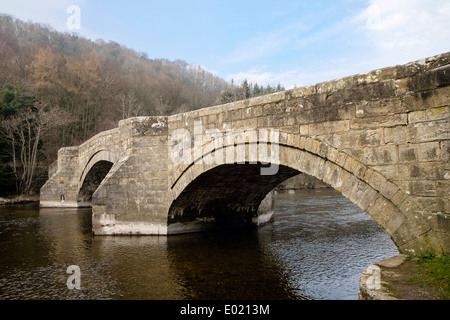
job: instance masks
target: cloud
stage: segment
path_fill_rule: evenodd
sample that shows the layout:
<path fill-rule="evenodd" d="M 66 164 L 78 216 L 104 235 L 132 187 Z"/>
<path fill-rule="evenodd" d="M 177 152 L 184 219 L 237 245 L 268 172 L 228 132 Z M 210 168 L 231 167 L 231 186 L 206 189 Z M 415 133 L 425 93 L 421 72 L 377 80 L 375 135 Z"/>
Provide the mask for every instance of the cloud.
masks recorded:
<path fill-rule="evenodd" d="M 352 20 L 366 39 L 367 45 L 375 49 L 380 60 L 386 63 L 403 63 L 441 53 L 450 51 L 450 17 L 450 2 L 446 0 L 375 0 L 371 0 L 368 7 Z"/>
<path fill-rule="evenodd" d="M 316 56 L 309 54 L 305 62 L 300 66 L 287 67 L 279 72 L 273 69 L 269 69 L 269 65 L 262 67 L 250 67 L 246 71 L 227 75 L 226 80 L 233 79 L 238 82 L 245 79 L 249 81 L 264 85 L 268 84 L 273 85 L 280 83 L 288 89 L 297 86 L 311 85 L 319 82 L 331 80 L 377 69 L 406 63 L 450 51 L 450 2 L 446 0 L 370 0 L 367 6 L 352 17 L 342 17 L 341 21 L 336 21 L 306 36 L 294 38 L 297 48 L 307 52 L 318 52 Z"/>

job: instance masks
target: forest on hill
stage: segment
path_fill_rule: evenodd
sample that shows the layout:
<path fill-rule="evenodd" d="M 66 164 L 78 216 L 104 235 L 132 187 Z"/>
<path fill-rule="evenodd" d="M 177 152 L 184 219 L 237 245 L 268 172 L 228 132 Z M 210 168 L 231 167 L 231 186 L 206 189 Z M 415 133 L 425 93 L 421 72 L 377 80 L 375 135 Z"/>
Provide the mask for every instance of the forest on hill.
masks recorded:
<path fill-rule="evenodd" d="M 170 115 L 284 90 L 283 86 L 265 87 L 245 81 L 238 84 L 226 81 L 198 66 L 189 64 L 183 60 L 151 59 L 147 53 L 138 52 L 112 41 L 106 42 L 100 39 L 93 41 L 74 34 L 60 33 L 45 25 L 21 21 L 10 16 L 0 14 L 0 195 L 36 193 L 47 178 L 47 167 L 56 160 L 57 152 L 61 147 L 78 145 L 99 132 L 115 128 L 121 119 L 138 116 Z"/>

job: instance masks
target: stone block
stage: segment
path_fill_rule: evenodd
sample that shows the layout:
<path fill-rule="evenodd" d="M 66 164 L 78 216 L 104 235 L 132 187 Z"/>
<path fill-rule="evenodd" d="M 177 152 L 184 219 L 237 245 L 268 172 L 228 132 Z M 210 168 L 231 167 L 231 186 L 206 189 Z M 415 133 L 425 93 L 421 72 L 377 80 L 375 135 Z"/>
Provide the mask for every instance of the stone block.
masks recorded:
<path fill-rule="evenodd" d="M 350 199 L 351 196 L 355 188 L 359 189 L 362 185 L 359 179 L 357 179 L 354 175 L 350 174 L 349 173 L 345 182 L 341 179 L 336 183 L 339 184 L 337 185 L 342 184 L 342 195 L 343 195 L 353 201 L 354 200 Z"/>
<path fill-rule="evenodd" d="M 367 130 L 359 130 L 344 132 L 335 133 L 328 136 L 326 139 L 328 142 L 337 148 L 341 148 L 342 149 L 358 147 L 377 146 L 381 145 L 383 142 L 383 129 L 377 129 L 373 130 L 369 129 Z"/>
<path fill-rule="evenodd" d="M 446 86 L 450 85 L 450 65 L 445 65 L 422 73 L 410 78 L 408 82 L 409 91 L 413 91 L 417 92 L 431 90 L 439 87 Z"/>
<path fill-rule="evenodd" d="M 448 119 L 450 115 L 449 108 L 450 107 L 439 107 L 441 108 L 436 108 L 418 111 L 416 111 L 409 113 L 408 118 L 409 123 L 413 123 L 431 121 Z"/>
<path fill-rule="evenodd" d="M 331 161 L 334 162 L 335 162 L 338 156 L 339 152 L 335 148 L 329 147 L 327 151 L 327 153 L 326 158 Z"/>
<path fill-rule="evenodd" d="M 288 97 L 292 98 L 296 98 L 308 96 L 316 93 L 317 92 L 315 84 L 311 86 L 309 86 L 297 88 L 287 91 Z"/>
<path fill-rule="evenodd" d="M 409 136 L 409 129 L 406 125 L 404 126 L 398 126 L 390 128 L 384 128 L 384 142 L 387 144 L 403 144 L 408 142 Z"/>
<path fill-rule="evenodd" d="M 395 206 L 400 207 L 400 206 L 405 199 L 407 198 L 407 194 L 402 190 L 399 189 L 391 199 L 391 201 Z"/>
<path fill-rule="evenodd" d="M 318 148 L 317 151 L 317 155 L 318 155 L 323 158 L 326 158 L 328 153 L 328 148 L 329 148 L 327 144 L 322 142 L 319 142 Z"/>
<path fill-rule="evenodd" d="M 447 199 L 449 199 L 450 193 L 450 180 L 444 175 L 445 180 L 436 180 L 436 196 L 440 197 L 444 197 Z M 448 171 L 446 174 L 448 175 Z"/>
<path fill-rule="evenodd" d="M 344 163 L 344 168 L 353 174 L 360 179 L 363 179 L 365 173 L 367 169 L 367 167 L 359 161 L 349 156 L 346 160 L 345 165 Z"/>
<path fill-rule="evenodd" d="M 392 210 L 392 211 L 385 214 L 389 216 L 389 217 L 383 226 L 387 233 L 390 234 L 395 234 L 398 229 L 404 224 L 407 219 L 398 209 L 392 206 L 388 206 L 383 209 L 388 210 Z"/>
<path fill-rule="evenodd" d="M 340 121 L 334 121 L 322 123 L 310 124 L 309 127 L 309 135 L 313 136 L 339 132 L 346 131 L 350 130 L 350 124 L 349 120 L 344 120 Z"/>
<path fill-rule="evenodd" d="M 401 254 L 416 255 L 424 253 L 426 252 L 419 238 L 412 230 L 406 219 L 403 224 L 397 228 L 396 232 L 392 234 L 392 238 L 397 245 L 399 250 Z"/>
<path fill-rule="evenodd" d="M 413 202 L 413 197 L 409 195 L 400 205 L 399 208 L 408 219 L 413 219 L 422 215 L 422 209 L 414 200 Z"/>
<path fill-rule="evenodd" d="M 326 160 L 324 159 L 319 159 L 321 158 L 317 159 L 316 158 L 316 163 L 310 175 L 320 180 L 324 179 L 323 178 L 324 173 L 325 169 L 325 164 Z"/>
<path fill-rule="evenodd" d="M 333 96 L 327 97 L 330 102 L 337 102 L 335 101 L 344 102 L 351 102 L 366 100 L 374 100 L 378 99 L 395 97 L 396 92 L 396 88 L 395 81 L 390 79 L 384 79 L 379 81 L 375 81 L 362 85 L 351 85 L 336 91 Z M 354 79 L 350 81 L 350 83 L 354 81 Z"/>
<path fill-rule="evenodd" d="M 393 164 L 398 162 L 398 154 L 396 145 L 385 145 L 380 147 L 370 148 L 363 148 L 363 156 L 360 160 L 367 165 L 374 165 Z"/>
<path fill-rule="evenodd" d="M 383 134 L 383 129 L 374 129 L 376 130 L 371 130 L 355 131 L 351 132 L 351 137 L 354 142 L 354 146 L 360 146 L 364 147 L 371 146 L 378 146 L 382 144 Z"/>
<path fill-rule="evenodd" d="M 390 200 L 393 198 L 398 191 L 400 189 L 393 183 L 388 181 L 383 184 L 382 185 L 379 191 L 385 197 Z"/>
<path fill-rule="evenodd" d="M 446 214 L 450 213 L 449 210 L 449 199 L 444 197 L 415 197 L 416 200 L 420 203 L 423 208 L 423 212 L 428 214 L 435 213 L 441 213 Z"/>
<path fill-rule="evenodd" d="M 351 188 L 352 184 L 353 186 L 356 180 L 352 180 L 355 178 L 352 174 L 345 170 L 341 169 L 340 169 L 338 173 L 338 175 L 337 179 L 333 182 L 332 187 L 336 189 L 339 192 L 343 194 L 344 192 L 344 188 Z"/>
<path fill-rule="evenodd" d="M 329 185 L 335 188 L 336 188 L 340 174 L 341 170 L 341 168 L 332 162 L 328 161 L 324 164 L 324 172 L 323 181 Z M 341 182 L 339 187 L 342 187 L 342 182 Z"/>
<path fill-rule="evenodd" d="M 408 139 L 411 142 L 424 142 L 431 141 L 448 140 L 450 136 L 449 125 L 449 121 L 435 121 L 431 122 L 425 122 L 413 124 L 409 126 Z"/>
<path fill-rule="evenodd" d="M 404 111 L 402 102 L 401 98 L 397 97 L 396 98 L 390 99 L 371 100 L 371 101 L 364 100 L 356 103 L 355 109 L 356 114 L 356 118 L 364 118 L 389 115 L 402 113 Z"/>
<path fill-rule="evenodd" d="M 430 91 L 420 92 L 408 92 L 402 97 L 403 103 L 403 110 L 406 112 L 418 110 L 422 110 L 439 107 L 448 106 L 450 103 L 450 86 L 439 88 Z"/>
<path fill-rule="evenodd" d="M 445 178 L 445 174 L 444 163 L 440 162 L 425 162 L 421 163 L 414 163 L 398 164 L 398 175 L 399 173 L 398 179 L 406 177 L 410 180 L 436 180 Z"/>
<path fill-rule="evenodd" d="M 370 168 L 365 172 L 364 179 L 364 181 L 368 183 L 370 185 L 375 189 L 379 191 L 380 191 L 382 187 L 387 181 L 385 177 L 383 176 L 378 172 Z"/>
<path fill-rule="evenodd" d="M 377 191 L 368 185 L 362 196 L 358 199 L 357 204 L 362 210 L 366 211 L 369 207 L 375 200 L 378 196 L 378 191 Z"/>
<path fill-rule="evenodd" d="M 380 194 L 379 193 L 375 200 L 371 203 L 367 209 L 367 211 L 371 217 L 381 225 L 383 225 L 386 220 L 381 219 L 380 213 L 385 206 L 386 206 L 388 202 L 389 201 L 385 198 Z"/>
<path fill-rule="evenodd" d="M 436 190 L 437 188 L 436 181 L 428 180 L 416 180 L 412 181 L 403 181 L 404 186 L 403 190 L 410 193 L 411 195 L 420 196 L 436 196 Z"/>
<path fill-rule="evenodd" d="M 372 165 L 371 168 L 377 171 L 382 174 L 385 178 L 392 181 L 400 179 L 399 175 L 398 164 L 385 164 L 383 165 Z"/>
<path fill-rule="evenodd" d="M 441 159 L 441 150 L 439 142 L 430 142 L 426 143 L 408 144 L 399 146 L 399 160 L 404 163 L 407 162 L 433 161 Z"/>
<path fill-rule="evenodd" d="M 395 114 L 389 115 L 370 117 L 366 117 L 361 119 L 356 119 L 351 121 L 350 126 L 351 129 L 363 129 L 370 128 L 391 127 L 405 125 L 408 123 L 408 118 L 407 114 Z"/>
<path fill-rule="evenodd" d="M 273 94 L 265 95 L 257 97 L 250 99 L 248 104 L 249 106 L 262 105 L 270 103 L 275 103 L 286 100 L 286 92 L 282 91 L 284 92 L 278 92 Z"/>
<path fill-rule="evenodd" d="M 371 187 L 364 182 L 358 179 L 357 178 L 350 193 L 348 196 L 348 199 L 359 206 L 359 204 L 361 200 L 366 193 L 367 190 L 372 189 Z M 342 193 L 344 194 L 344 188 Z M 346 183 L 348 183 L 348 179 Z"/>
<path fill-rule="evenodd" d="M 303 135 L 309 135 L 309 125 L 300 125 L 300 134 Z"/>
<path fill-rule="evenodd" d="M 346 161 L 349 156 L 347 153 L 343 152 L 339 152 L 337 155 L 335 163 L 343 167 Z"/>

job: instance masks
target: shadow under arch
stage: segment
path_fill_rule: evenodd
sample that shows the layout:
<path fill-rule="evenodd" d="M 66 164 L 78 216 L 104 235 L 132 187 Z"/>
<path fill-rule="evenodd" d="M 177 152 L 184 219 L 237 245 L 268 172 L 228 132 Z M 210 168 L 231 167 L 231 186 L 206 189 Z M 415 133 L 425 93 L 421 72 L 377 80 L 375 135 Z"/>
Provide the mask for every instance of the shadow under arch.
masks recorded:
<path fill-rule="evenodd" d="M 91 206 L 92 197 L 94 193 L 97 189 L 112 167 L 114 163 L 107 161 L 98 161 L 92 167 L 87 174 L 80 188 L 78 195 L 78 199 L 79 207 Z"/>
<path fill-rule="evenodd" d="M 100 150 L 95 153 L 90 157 L 85 166 L 80 177 L 79 184 L 79 188 L 78 195 L 77 199 L 79 207 L 91 207 L 92 196 L 101 183 L 108 173 L 116 161 L 115 157 L 112 153 L 107 150 Z"/>
<path fill-rule="evenodd" d="M 174 223 L 205 222 L 213 222 L 218 228 L 227 227 L 248 226 L 252 225 L 253 218 L 257 217 L 259 207 L 266 195 L 282 182 L 300 173 L 298 171 L 285 166 L 280 166 L 277 175 L 260 175 L 262 164 L 224 164 L 207 171 L 202 174 L 189 184 L 172 204 L 169 211 L 169 225 Z"/>
<path fill-rule="evenodd" d="M 258 160 L 247 155 L 246 164 L 216 164 L 209 165 L 192 163 L 178 168 L 172 188 L 173 200 L 169 212 L 168 223 L 170 231 L 171 225 L 188 222 L 213 223 L 216 219 L 231 224 L 238 222 L 248 223 L 257 210 L 260 202 L 276 185 L 297 174 L 302 172 L 317 178 L 332 187 L 371 216 L 388 234 L 401 253 L 418 254 L 429 252 L 440 252 L 441 248 L 434 235 L 427 221 L 420 215 L 421 207 L 410 199 L 407 194 L 381 174 L 350 155 L 316 139 L 289 133 L 280 133 L 279 157 L 276 161 L 279 166 L 279 172 L 273 176 L 260 176 L 261 164 L 247 164 Z"/>

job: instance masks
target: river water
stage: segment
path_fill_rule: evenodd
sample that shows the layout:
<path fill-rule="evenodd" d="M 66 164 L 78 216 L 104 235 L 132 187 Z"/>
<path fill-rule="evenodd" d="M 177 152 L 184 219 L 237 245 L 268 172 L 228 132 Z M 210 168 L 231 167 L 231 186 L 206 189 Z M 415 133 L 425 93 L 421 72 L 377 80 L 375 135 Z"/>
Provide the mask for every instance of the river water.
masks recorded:
<path fill-rule="evenodd" d="M 274 221 L 258 229 L 161 237 L 132 237 L 92 236 L 91 231 L 91 213 L 89 209 L 39 209 L 37 205 L 0 208 L 0 299 L 46 299 L 183 300 L 302 300 L 306 299 L 333 300 L 353 300 L 358 298 L 359 279 L 361 272 L 376 261 L 398 254 L 398 250 L 384 230 L 367 214 L 332 189 L 306 191 L 284 192 L 276 194 Z M 69 290 L 67 284 L 68 277 L 67 268 L 76 264 L 81 270 L 81 290 Z"/>

